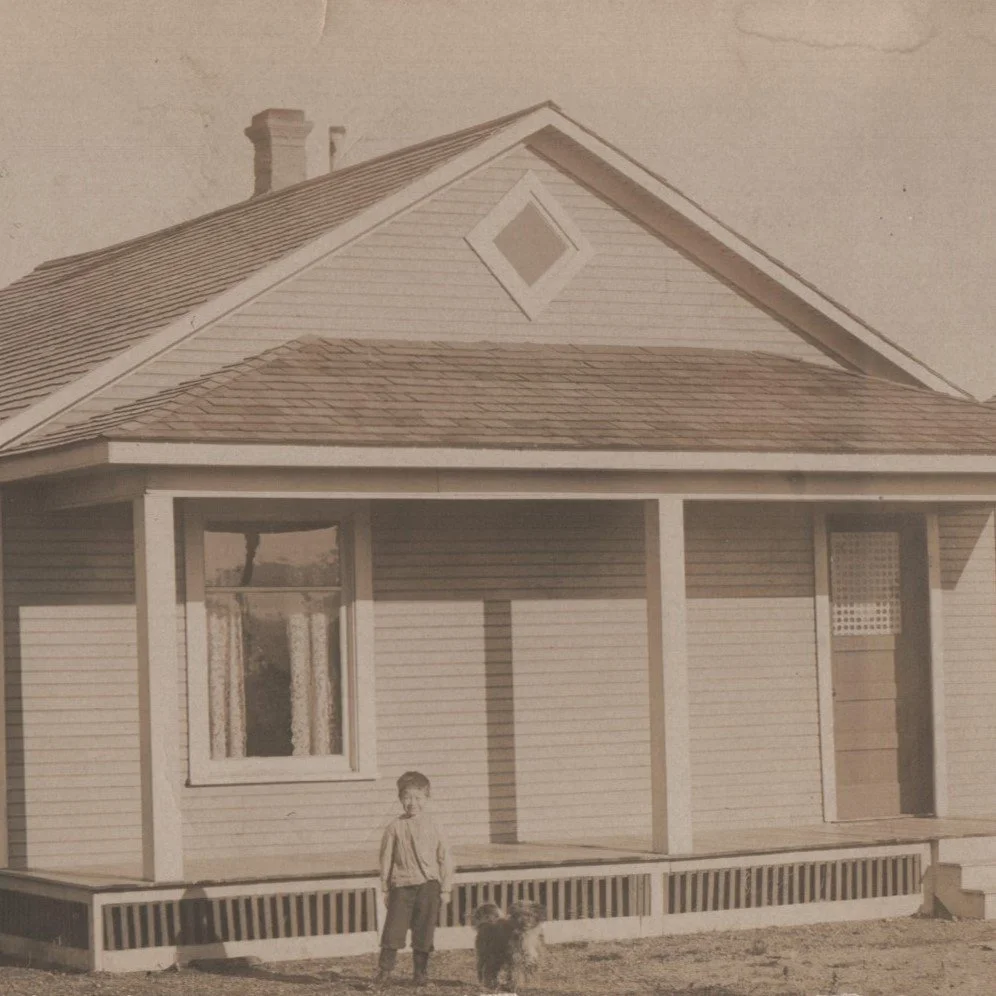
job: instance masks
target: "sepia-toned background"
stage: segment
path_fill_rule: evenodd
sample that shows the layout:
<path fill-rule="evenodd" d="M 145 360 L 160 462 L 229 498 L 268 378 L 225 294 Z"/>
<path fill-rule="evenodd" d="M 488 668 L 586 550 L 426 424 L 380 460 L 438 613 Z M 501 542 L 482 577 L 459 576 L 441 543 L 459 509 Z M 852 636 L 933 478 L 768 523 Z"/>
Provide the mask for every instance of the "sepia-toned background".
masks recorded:
<path fill-rule="evenodd" d="M 309 147 L 311 175 L 327 171 L 327 126 L 346 125 L 346 163 L 548 99 L 626 150 L 717 216 L 876 327 L 979 396 L 996 394 L 996 239 L 996 0 L 312 0 L 0 0 L 0 286 L 46 258 L 94 249 L 245 198 L 251 192 L 252 148 L 242 132 L 254 112 L 270 106 L 302 107 L 315 124 Z"/>

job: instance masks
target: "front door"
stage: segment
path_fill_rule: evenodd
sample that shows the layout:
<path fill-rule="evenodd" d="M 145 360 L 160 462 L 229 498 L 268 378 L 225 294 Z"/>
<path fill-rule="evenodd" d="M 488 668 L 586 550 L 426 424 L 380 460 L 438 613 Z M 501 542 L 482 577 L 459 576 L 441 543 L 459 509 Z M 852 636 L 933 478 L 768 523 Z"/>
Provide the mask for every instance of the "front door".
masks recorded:
<path fill-rule="evenodd" d="M 933 772 L 929 645 L 929 586 L 923 517 L 841 515 L 828 518 L 834 728 L 838 819 L 846 820 L 930 813 L 933 808 Z"/>

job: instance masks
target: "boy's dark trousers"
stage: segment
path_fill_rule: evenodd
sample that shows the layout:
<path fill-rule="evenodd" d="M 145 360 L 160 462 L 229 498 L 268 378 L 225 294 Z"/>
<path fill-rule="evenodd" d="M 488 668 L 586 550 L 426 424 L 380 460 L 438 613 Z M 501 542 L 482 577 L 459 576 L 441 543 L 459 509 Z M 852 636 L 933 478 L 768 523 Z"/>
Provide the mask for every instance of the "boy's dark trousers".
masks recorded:
<path fill-rule="evenodd" d="M 382 972 L 390 972 L 394 966 L 397 951 L 405 946 L 407 931 L 411 929 L 416 977 L 425 977 L 428 957 L 433 948 L 434 933 L 439 914 L 440 900 L 440 881 L 431 880 L 416 886 L 403 886 L 391 888 L 388 894 L 386 919 L 382 935 L 379 967 Z"/>

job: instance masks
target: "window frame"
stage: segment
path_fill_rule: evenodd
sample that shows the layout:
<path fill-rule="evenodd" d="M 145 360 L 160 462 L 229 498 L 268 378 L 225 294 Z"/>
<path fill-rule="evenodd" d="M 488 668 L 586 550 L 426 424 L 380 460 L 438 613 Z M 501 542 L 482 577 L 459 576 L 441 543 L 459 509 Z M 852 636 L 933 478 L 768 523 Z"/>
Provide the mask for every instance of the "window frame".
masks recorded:
<path fill-rule="evenodd" d="M 594 255 L 594 250 L 583 233 L 532 170 L 526 172 L 492 209 L 464 238 L 528 318 L 535 320 L 543 310 L 567 285 Z M 567 243 L 568 250 L 534 283 L 530 284 L 522 278 L 494 241 L 504 228 L 529 204 L 533 204 L 553 228 Z"/>
<path fill-rule="evenodd" d="M 364 780 L 376 779 L 376 738 L 374 705 L 372 585 L 369 502 L 279 499 L 211 499 L 187 499 L 182 504 L 186 618 L 188 781 L 189 786 Z M 341 571 L 340 648 L 343 700 L 343 754 L 320 756 L 211 758 L 210 750 L 209 681 L 204 545 L 205 530 L 210 520 L 287 523 L 304 522 L 324 519 L 339 526 Z"/>

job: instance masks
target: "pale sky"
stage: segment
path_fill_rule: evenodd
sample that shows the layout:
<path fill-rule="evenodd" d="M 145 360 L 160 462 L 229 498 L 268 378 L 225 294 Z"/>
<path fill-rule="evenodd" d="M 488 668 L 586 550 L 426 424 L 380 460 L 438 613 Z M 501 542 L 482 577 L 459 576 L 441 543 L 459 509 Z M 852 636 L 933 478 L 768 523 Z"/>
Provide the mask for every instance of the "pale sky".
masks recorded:
<path fill-rule="evenodd" d="M 315 125 L 309 145 L 311 176 L 327 171 L 325 144 L 329 124 L 345 124 L 347 155 L 371 153 L 477 123 L 549 98 L 882 332 L 969 390 L 985 397 L 996 392 L 996 0 L 326 0 L 0 0 L 0 286 L 46 259 L 107 245 L 245 198 L 252 189 L 252 147 L 242 132 L 254 112 L 272 106 L 303 108 Z"/>

